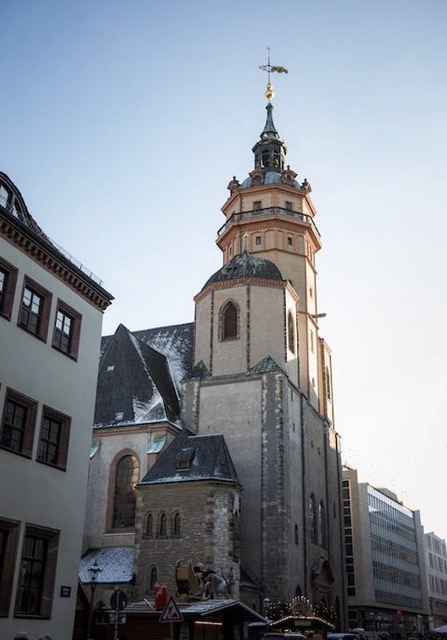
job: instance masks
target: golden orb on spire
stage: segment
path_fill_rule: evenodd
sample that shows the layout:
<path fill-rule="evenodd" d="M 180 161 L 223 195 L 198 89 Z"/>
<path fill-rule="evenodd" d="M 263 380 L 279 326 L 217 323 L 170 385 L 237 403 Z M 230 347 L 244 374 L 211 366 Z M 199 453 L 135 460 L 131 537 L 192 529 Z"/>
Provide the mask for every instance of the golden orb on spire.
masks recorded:
<path fill-rule="evenodd" d="M 268 73 L 268 80 L 266 89 L 265 94 L 266 97 L 269 101 L 273 99 L 275 94 L 274 93 L 272 84 L 270 82 L 270 75 L 272 72 L 283 73 L 288 73 L 288 71 L 285 67 L 276 65 L 272 66 L 270 62 L 270 47 L 267 47 L 268 54 L 267 63 L 266 65 L 260 65 L 259 68 L 264 71 Z"/>
<path fill-rule="evenodd" d="M 266 89 L 265 94 L 266 97 L 269 101 L 273 99 L 275 94 L 274 93 L 272 84 L 269 82 L 267 85 Z"/>

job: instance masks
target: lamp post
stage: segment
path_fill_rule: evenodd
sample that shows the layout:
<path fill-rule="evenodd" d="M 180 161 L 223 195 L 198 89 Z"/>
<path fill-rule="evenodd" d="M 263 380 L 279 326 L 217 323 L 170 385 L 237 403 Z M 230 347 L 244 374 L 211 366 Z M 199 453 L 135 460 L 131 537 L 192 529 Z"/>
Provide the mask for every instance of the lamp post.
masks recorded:
<path fill-rule="evenodd" d="M 269 610 L 271 602 L 270 598 L 267 595 L 263 600 L 263 616 L 266 618 L 268 618 L 269 614 Z"/>
<path fill-rule="evenodd" d="M 86 640 L 90 640 L 93 610 L 94 598 L 95 591 L 97 583 L 98 575 L 102 570 L 99 565 L 96 559 L 93 564 L 88 570 L 90 579 L 90 591 L 91 589 L 90 597 L 87 632 Z"/>

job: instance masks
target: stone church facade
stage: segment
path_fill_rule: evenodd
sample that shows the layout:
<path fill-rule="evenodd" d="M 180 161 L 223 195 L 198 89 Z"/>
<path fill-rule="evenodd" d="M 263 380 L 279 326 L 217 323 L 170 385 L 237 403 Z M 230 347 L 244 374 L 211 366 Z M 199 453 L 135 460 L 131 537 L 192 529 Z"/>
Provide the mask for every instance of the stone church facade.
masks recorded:
<path fill-rule="evenodd" d="M 258 612 L 267 597 L 272 603 L 306 595 L 314 604 L 337 612 L 339 628 L 345 624 L 345 608 L 342 527 L 340 440 L 334 426 L 331 357 L 330 348 L 319 335 L 315 255 L 322 248 L 308 181 L 298 182 L 296 173 L 285 164 L 286 148 L 273 123 L 273 105 L 268 101 L 265 127 L 253 149 L 254 169 L 242 183 L 234 177 L 228 186 L 230 194 L 222 209 L 225 219 L 216 241 L 223 254 L 223 267 L 212 275 L 195 298 L 195 323 L 131 332 L 121 325 L 115 335 L 104 338 L 99 374 L 84 547 L 84 568 L 95 558 L 107 566 L 109 549 L 125 548 L 134 549 L 128 592 L 134 601 L 150 598 L 157 582 L 165 583 L 172 594 L 176 593 L 175 568 L 177 561 L 204 565 L 231 580 L 231 594 Z"/>

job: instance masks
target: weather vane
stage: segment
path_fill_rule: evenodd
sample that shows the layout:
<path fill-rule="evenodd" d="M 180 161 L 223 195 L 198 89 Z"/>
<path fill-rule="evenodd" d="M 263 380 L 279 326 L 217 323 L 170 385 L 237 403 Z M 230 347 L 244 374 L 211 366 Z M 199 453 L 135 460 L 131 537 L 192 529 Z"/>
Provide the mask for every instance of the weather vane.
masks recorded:
<path fill-rule="evenodd" d="M 262 70 L 267 72 L 268 76 L 268 80 L 265 95 L 269 102 L 273 99 L 274 95 L 273 87 L 270 81 L 270 74 L 275 72 L 280 73 L 288 73 L 288 71 L 285 67 L 281 66 L 272 66 L 270 62 L 270 47 L 267 47 L 268 55 L 268 61 L 266 65 L 261 65 L 258 67 Z"/>

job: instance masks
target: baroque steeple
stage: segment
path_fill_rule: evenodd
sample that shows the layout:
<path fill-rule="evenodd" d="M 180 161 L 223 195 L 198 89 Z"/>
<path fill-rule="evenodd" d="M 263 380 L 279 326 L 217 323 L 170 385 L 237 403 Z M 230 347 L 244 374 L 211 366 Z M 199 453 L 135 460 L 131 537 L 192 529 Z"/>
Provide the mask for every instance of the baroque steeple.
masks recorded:
<path fill-rule="evenodd" d="M 263 169 L 265 172 L 272 171 L 279 173 L 284 169 L 285 157 L 287 151 L 285 143 L 281 141 L 278 133 L 274 125 L 272 112 L 273 106 L 270 99 L 266 107 L 267 111 L 267 119 L 263 130 L 260 136 L 260 140 L 255 145 L 252 150 L 255 157 L 255 170 Z"/>
<path fill-rule="evenodd" d="M 279 172 L 284 169 L 284 159 L 287 152 L 285 144 L 280 138 L 273 121 L 273 106 L 271 101 L 274 96 L 273 86 L 270 81 L 271 72 L 288 73 L 287 69 L 281 66 L 272 66 L 270 63 L 270 48 L 268 48 L 268 60 L 267 65 L 261 65 L 260 69 L 267 72 L 268 76 L 267 85 L 265 93 L 268 103 L 266 107 L 267 111 L 267 119 L 259 140 L 252 150 L 255 155 L 255 169 L 264 169 L 267 171 L 272 171 Z"/>

